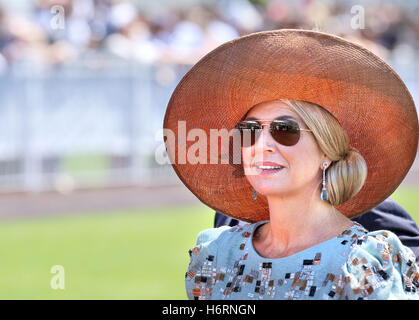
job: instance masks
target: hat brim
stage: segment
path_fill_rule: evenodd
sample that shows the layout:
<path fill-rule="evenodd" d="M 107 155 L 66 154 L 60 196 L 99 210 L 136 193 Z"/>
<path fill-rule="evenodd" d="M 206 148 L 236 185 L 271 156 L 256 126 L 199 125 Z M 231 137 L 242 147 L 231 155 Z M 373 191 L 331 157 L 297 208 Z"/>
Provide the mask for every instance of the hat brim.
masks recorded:
<path fill-rule="evenodd" d="M 240 172 L 241 166 L 232 164 L 230 155 L 223 154 L 221 145 L 216 152 L 217 164 L 210 164 L 211 150 L 207 149 L 207 160 L 205 164 L 179 163 L 177 156 L 180 148 L 189 148 L 195 141 L 178 141 L 178 121 L 186 121 L 186 131 L 195 128 L 203 129 L 209 138 L 211 129 L 233 129 L 252 106 L 261 102 L 282 98 L 306 101 L 321 105 L 336 117 L 349 137 L 351 146 L 359 151 L 367 162 L 368 176 L 362 189 L 353 197 L 336 208 L 345 215 L 351 218 L 361 215 L 376 206 L 393 193 L 403 180 L 414 161 L 417 152 L 419 127 L 417 113 L 412 97 L 402 80 L 390 66 L 367 49 L 339 37 L 325 33 L 305 30 L 284 29 L 254 33 L 225 43 L 203 57 L 182 79 L 171 96 L 165 115 L 163 127 L 175 133 L 176 140 L 166 139 L 166 148 L 169 155 L 176 155 L 171 161 L 175 171 L 183 183 L 205 204 L 217 211 L 240 220 L 251 222 L 269 220 L 269 210 L 266 198 L 260 195 L 256 201 L 251 198 L 252 187 Z M 222 164 L 224 158 L 229 156 L 229 164 Z"/>

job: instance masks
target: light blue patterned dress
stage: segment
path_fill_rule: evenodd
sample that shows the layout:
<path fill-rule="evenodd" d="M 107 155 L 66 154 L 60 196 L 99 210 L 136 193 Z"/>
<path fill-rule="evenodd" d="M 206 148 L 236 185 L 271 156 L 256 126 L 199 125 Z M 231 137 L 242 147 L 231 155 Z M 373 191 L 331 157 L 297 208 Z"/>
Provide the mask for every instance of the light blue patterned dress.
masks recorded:
<path fill-rule="evenodd" d="M 199 234 L 195 247 L 189 251 L 190 263 L 185 276 L 186 291 L 189 299 L 233 299 L 237 300 L 254 299 L 373 299 L 419 299 L 419 272 L 413 252 L 402 244 L 396 235 L 389 231 L 368 232 L 358 222 L 336 237 L 287 257 L 276 259 L 260 257 L 253 247 L 252 240 L 254 230 L 268 220 L 239 227 L 223 227 L 204 230 Z"/>

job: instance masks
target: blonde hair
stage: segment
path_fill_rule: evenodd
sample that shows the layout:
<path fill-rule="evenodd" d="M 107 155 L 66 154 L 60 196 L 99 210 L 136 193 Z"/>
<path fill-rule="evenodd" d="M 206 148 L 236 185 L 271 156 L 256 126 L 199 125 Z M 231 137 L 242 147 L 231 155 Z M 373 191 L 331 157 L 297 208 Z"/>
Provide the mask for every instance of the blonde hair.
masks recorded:
<path fill-rule="evenodd" d="M 307 126 L 312 132 L 319 147 L 326 156 L 332 161 L 330 165 L 326 170 L 326 186 L 329 196 L 329 202 L 334 206 L 341 204 L 357 194 L 364 184 L 367 176 L 367 168 L 366 161 L 357 150 L 349 146 L 349 138 L 337 119 L 328 111 L 322 107 L 316 104 L 304 101 L 281 99 L 280 101 L 292 108 L 302 119 Z"/>

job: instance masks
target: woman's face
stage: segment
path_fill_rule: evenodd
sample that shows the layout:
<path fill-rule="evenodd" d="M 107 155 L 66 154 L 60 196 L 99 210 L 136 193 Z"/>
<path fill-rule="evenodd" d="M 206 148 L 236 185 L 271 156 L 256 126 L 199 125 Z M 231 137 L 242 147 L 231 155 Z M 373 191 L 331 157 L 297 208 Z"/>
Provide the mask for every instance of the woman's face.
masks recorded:
<path fill-rule="evenodd" d="M 254 145 L 247 147 L 242 147 L 242 155 L 245 174 L 250 184 L 260 193 L 266 196 L 285 196 L 303 192 L 315 192 L 318 188 L 322 176 L 321 167 L 322 160 L 326 159 L 324 154 L 320 150 L 312 133 L 305 131 L 301 131 L 299 141 L 294 146 L 284 146 L 275 141 L 270 134 L 268 125 L 265 125 L 259 137 L 256 141 Z M 292 116 L 301 129 L 308 129 L 302 120 L 292 109 L 282 102 L 276 101 L 270 101 L 261 103 L 253 107 L 248 113 L 246 119 L 251 118 L 255 118 L 259 120 L 272 120 L 282 116 Z M 263 162 L 267 165 L 274 166 L 282 166 L 283 168 L 279 170 L 264 170 L 257 167 L 259 165 L 264 165 Z"/>

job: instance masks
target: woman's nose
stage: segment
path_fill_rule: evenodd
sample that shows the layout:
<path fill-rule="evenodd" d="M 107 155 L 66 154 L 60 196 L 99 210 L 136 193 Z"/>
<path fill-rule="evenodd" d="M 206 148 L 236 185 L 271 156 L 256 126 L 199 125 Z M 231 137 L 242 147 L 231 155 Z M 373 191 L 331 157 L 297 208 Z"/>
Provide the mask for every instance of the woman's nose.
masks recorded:
<path fill-rule="evenodd" d="M 274 142 L 272 137 L 270 133 L 270 125 L 266 124 L 264 124 L 261 131 L 256 135 L 255 148 L 255 152 L 273 151 L 274 146 Z"/>

